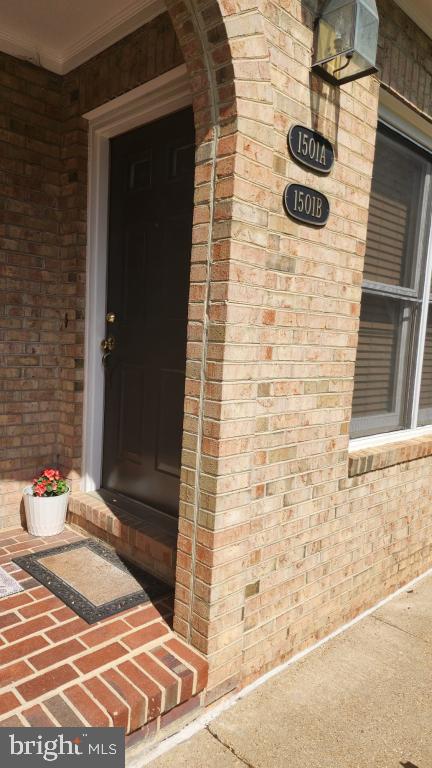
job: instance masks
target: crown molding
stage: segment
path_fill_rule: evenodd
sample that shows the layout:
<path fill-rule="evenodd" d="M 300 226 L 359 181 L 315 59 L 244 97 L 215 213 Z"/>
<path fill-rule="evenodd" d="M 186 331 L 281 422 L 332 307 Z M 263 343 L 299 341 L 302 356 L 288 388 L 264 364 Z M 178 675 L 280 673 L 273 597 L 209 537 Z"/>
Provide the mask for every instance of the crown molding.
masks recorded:
<path fill-rule="evenodd" d="M 128 5 L 123 10 L 100 25 L 97 29 L 93 30 L 64 52 L 63 57 L 63 70 L 61 74 L 65 74 L 70 71 L 124 37 L 150 21 L 165 11 L 166 7 L 163 0 L 136 0 L 132 4 Z"/>
<path fill-rule="evenodd" d="M 108 47 L 153 19 L 165 11 L 166 7 L 163 0 L 135 0 L 119 12 L 107 19 L 101 24 L 83 36 L 72 45 L 65 49 L 59 50 L 44 46 L 28 37 L 13 36 L 4 30 L 0 30 L 0 50 L 11 55 L 28 61 L 60 75 L 66 74 Z"/>

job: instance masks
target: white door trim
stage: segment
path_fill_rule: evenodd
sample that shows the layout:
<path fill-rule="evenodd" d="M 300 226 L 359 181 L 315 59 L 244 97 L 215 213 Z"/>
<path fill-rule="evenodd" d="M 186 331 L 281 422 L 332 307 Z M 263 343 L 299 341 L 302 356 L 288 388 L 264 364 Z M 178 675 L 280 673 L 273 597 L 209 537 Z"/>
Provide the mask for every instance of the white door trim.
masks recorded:
<path fill-rule="evenodd" d="M 87 250 L 86 305 L 83 434 L 83 467 L 81 485 L 82 490 L 88 492 L 98 489 L 101 483 L 103 442 L 104 396 L 104 375 L 100 343 L 105 333 L 107 252 L 108 244 L 109 145 L 109 140 L 113 137 L 190 105 L 192 101 L 189 80 L 184 64 L 85 114 L 89 124 L 88 199 L 87 214 L 88 227 Z"/>

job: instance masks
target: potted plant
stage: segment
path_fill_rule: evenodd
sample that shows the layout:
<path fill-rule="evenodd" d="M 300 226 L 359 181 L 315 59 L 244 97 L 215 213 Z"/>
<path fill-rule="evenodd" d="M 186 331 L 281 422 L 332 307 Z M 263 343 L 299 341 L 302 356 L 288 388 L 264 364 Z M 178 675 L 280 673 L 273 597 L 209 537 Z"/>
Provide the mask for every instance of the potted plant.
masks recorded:
<path fill-rule="evenodd" d="M 24 503 L 28 530 L 30 534 L 37 536 L 51 536 L 62 532 L 65 522 L 70 492 L 70 488 L 58 469 L 46 468 L 39 477 L 34 479 L 33 484 L 24 489 Z"/>

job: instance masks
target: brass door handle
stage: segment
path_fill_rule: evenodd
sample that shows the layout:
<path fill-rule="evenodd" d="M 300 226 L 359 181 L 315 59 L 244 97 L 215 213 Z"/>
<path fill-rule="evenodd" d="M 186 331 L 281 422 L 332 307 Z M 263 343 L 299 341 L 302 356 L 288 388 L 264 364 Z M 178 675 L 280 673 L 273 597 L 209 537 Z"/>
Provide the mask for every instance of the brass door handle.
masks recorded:
<path fill-rule="evenodd" d="M 102 361 L 103 365 L 106 365 L 107 360 L 116 346 L 116 342 L 114 337 L 110 336 L 101 341 L 101 349 L 103 353 Z"/>
<path fill-rule="evenodd" d="M 114 350 L 116 342 L 115 343 L 115 338 L 111 336 L 108 337 L 102 340 L 101 344 L 101 348 L 103 352 L 111 352 Z"/>

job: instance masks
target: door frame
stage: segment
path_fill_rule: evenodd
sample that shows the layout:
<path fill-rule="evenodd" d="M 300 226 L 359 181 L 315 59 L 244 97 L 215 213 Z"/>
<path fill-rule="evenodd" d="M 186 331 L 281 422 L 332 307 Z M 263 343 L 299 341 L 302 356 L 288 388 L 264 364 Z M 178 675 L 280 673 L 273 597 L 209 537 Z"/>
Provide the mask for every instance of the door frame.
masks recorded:
<path fill-rule="evenodd" d="M 104 374 L 100 344 L 105 335 L 105 327 L 108 243 L 109 163 L 110 139 L 121 134 L 191 105 L 192 101 L 189 78 L 184 64 L 83 115 L 89 124 L 88 192 L 87 215 L 88 228 L 86 258 L 86 302 L 83 431 L 81 491 L 89 492 L 97 490 L 101 486 L 103 447 L 104 405 Z"/>

